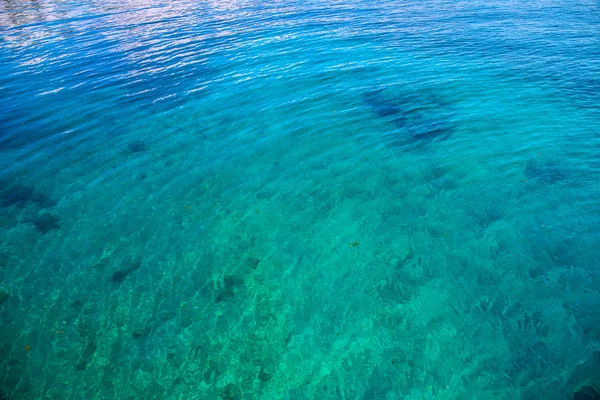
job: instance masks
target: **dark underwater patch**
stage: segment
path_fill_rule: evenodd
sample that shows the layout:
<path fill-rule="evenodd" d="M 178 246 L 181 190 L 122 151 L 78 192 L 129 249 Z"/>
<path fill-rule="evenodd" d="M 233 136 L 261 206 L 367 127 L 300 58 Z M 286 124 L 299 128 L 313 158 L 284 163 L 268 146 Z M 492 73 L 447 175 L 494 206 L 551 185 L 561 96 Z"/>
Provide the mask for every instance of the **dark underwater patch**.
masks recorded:
<path fill-rule="evenodd" d="M 75 310 L 81 310 L 83 307 L 83 303 L 81 301 L 77 299 L 71 303 L 71 307 Z"/>
<path fill-rule="evenodd" d="M 220 395 L 221 399 L 226 400 L 240 400 L 244 397 L 243 396 L 241 389 L 236 385 L 232 383 L 230 383 L 220 390 Z"/>
<path fill-rule="evenodd" d="M 151 331 L 152 330 L 148 327 L 143 328 L 137 329 L 132 333 L 132 338 L 135 339 L 143 338 L 149 335 Z"/>
<path fill-rule="evenodd" d="M 366 92 L 364 96 L 364 102 L 374 115 L 394 125 L 397 129 L 390 141 L 391 144 L 400 145 L 420 145 L 446 139 L 451 136 L 455 128 L 451 118 L 453 112 L 452 107 L 439 96 L 426 91 L 419 91 L 394 94 L 379 89 Z"/>
<path fill-rule="evenodd" d="M 28 203 L 34 203 L 43 208 L 52 207 L 58 203 L 45 194 L 36 192 L 35 187 L 17 184 L 15 185 L 9 185 L 0 193 L 0 206 L 7 208 L 13 206 L 20 208 L 25 208 Z"/>
<path fill-rule="evenodd" d="M 580 388 L 578 391 L 573 394 L 573 400 L 600 400 L 600 392 L 598 392 L 595 388 L 588 386 L 587 386 Z"/>
<path fill-rule="evenodd" d="M 92 360 L 94 355 L 97 348 L 97 343 L 95 339 L 91 339 L 87 344 L 85 348 L 80 357 L 80 362 L 76 365 L 76 370 L 81 371 L 86 370 L 87 366 Z"/>
<path fill-rule="evenodd" d="M 16 206 L 19 208 L 24 208 L 26 204 L 33 200 L 34 193 L 34 189 L 31 187 L 20 185 L 15 185 L 3 194 L 1 203 L 2 207 Z"/>
<path fill-rule="evenodd" d="M 141 140 L 136 140 L 128 143 L 128 149 L 133 153 L 143 152 L 143 151 L 147 150 L 147 146 L 145 141 Z"/>
<path fill-rule="evenodd" d="M 246 264 L 251 268 L 254 270 L 257 269 L 261 261 L 259 258 L 250 256 L 246 261 Z"/>
<path fill-rule="evenodd" d="M 572 388 L 573 386 L 572 399 L 575 400 L 600 400 L 600 389 L 597 385 L 600 374 L 600 351 L 594 351 L 578 364 L 569 380 Z"/>
<path fill-rule="evenodd" d="M 121 264 L 122 268 L 113 274 L 111 280 L 113 283 L 120 284 L 132 273 L 137 270 L 141 267 L 141 260 L 131 259 L 125 259 Z"/>
<path fill-rule="evenodd" d="M 0 305 L 10 298 L 10 294 L 8 292 L 4 291 L 0 291 Z"/>
<path fill-rule="evenodd" d="M 390 100 L 385 98 L 382 92 L 378 90 L 376 91 L 371 91 L 364 94 L 364 101 L 366 105 L 370 108 L 373 113 L 382 118 L 389 118 L 394 119 L 402 117 L 402 110 L 399 106 L 394 104 Z"/>
<path fill-rule="evenodd" d="M 561 182 L 568 178 L 568 174 L 562 166 L 554 162 L 545 162 L 538 159 L 532 159 L 527 160 L 524 171 L 524 175 L 529 179 L 534 179 L 547 184 L 553 184 Z"/>
<path fill-rule="evenodd" d="M 35 219 L 33 222 L 35 229 L 44 235 L 50 231 L 60 229 L 59 219 L 56 215 L 49 213 L 45 213 Z"/>
<path fill-rule="evenodd" d="M 244 285 L 244 280 L 242 276 L 236 275 L 229 275 L 224 277 L 222 285 L 218 285 L 215 291 L 215 301 L 218 303 L 226 301 L 233 298 L 235 295 L 236 291 Z"/>

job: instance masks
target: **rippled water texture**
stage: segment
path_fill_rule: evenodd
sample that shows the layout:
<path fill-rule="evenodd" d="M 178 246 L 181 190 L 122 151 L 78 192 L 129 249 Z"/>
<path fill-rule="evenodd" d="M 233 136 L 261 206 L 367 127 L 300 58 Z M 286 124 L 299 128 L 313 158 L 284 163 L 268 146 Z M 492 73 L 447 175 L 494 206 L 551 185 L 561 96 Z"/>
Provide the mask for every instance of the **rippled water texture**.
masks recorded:
<path fill-rule="evenodd" d="M 400 399 L 598 399 L 600 387 L 600 9 L 598 1 L 287 1 L 207 1 L 123 0 L 115 1 L 0 0 L 0 399 L 290 399 L 389 400 Z"/>

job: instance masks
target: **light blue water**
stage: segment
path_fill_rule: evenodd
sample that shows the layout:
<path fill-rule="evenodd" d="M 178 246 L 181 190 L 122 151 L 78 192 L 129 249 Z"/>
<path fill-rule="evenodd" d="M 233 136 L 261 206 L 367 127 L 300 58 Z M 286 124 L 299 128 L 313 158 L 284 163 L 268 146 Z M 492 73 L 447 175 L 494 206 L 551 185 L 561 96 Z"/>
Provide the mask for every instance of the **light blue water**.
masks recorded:
<path fill-rule="evenodd" d="M 0 399 L 386 399 L 598 399 L 600 388 L 600 9 L 598 1 L 336 1 L 312 2 L 118 0 L 111 1 L 1 0 L 0 17 Z"/>

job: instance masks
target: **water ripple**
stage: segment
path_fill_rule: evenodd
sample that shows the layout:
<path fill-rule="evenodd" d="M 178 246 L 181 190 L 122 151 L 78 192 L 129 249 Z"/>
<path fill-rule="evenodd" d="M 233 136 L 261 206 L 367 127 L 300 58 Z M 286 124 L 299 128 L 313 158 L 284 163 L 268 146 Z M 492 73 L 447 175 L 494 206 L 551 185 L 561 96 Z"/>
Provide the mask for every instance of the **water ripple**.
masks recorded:
<path fill-rule="evenodd" d="M 0 398 L 235 398 L 275 399 L 402 398 L 571 398 L 586 385 L 597 379 L 598 326 L 600 173 L 600 8 L 593 0 L 492 1 L 442 0 L 412 1 L 241 1 L 95 0 L 90 1 L 4 0 L 0 4 L 0 354 Z"/>

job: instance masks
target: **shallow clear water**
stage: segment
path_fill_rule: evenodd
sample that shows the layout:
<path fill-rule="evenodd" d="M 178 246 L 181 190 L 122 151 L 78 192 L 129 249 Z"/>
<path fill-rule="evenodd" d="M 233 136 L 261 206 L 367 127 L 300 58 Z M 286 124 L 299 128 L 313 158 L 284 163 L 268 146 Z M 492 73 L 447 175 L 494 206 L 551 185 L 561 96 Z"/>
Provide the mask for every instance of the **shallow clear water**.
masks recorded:
<path fill-rule="evenodd" d="M 0 399 L 572 399 L 592 399 L 600 384 L 600 7 L 596 1 L 287 1 L 4 1 L 0 1 Z"/>

